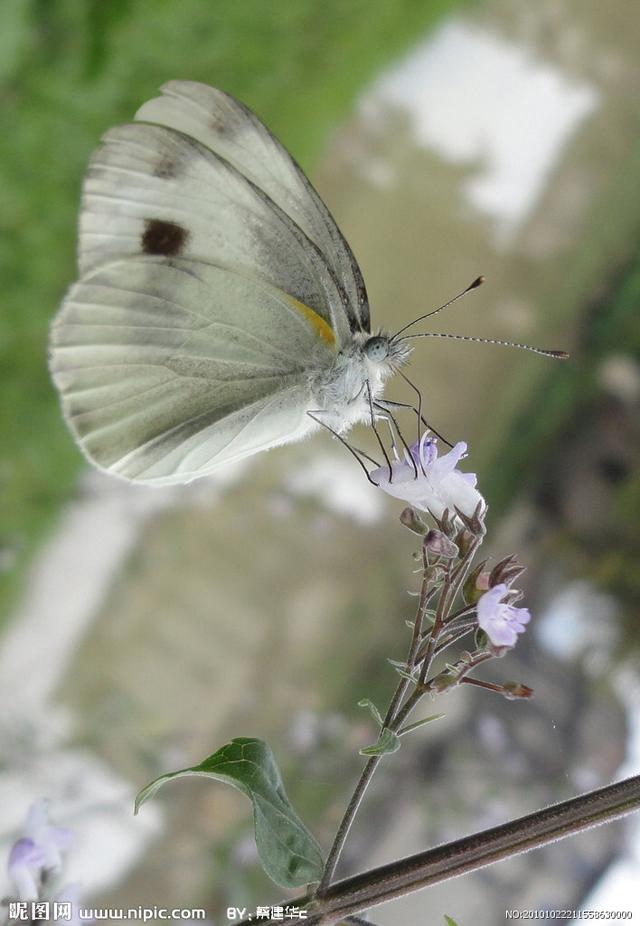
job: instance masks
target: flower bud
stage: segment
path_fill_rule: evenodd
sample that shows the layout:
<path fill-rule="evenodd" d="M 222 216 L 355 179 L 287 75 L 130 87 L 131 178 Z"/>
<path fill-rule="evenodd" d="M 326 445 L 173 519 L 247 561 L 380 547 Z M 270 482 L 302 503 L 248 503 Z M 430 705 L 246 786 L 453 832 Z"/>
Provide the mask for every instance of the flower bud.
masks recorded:
<path fill-rule="evenodd" d="M 424 547 L 427 553 L 449 559 L 457 557 L 459 552 L 458 548 L 455 543 L 439 530 L 430 529 L 424 539 Z"/>
<path fill-rule="evenodd" d="M 510 700 L 531 698 L 534 694 L 534 690 L 528 686 L 518 682 L 511 681 L 504 683 L 503 688 L 504 696 Z"/>
<path fill-rule="evenodd" d="M 419 535 L 423 535 L 427 532 L 428 528 L 427 526 L 418 515 L 414 509 L 410 507 L 406 507 L 400 514 L 400 522 L 411 531 Z"/>
<path fill-rule="evenodd" d="M 504 584 L 509 586 L 526 570 L 519 564 L 515 554 L 511 554 L 496 564 L 489 576 L 489 587 L 492 588 L 497 585 Z"/>
<path fill-rule="evenodd" d="M 482 537 L 485 533 L 484 519 L 486 515 L 487 507 L 482 499 L 477 505 L 472 515 L 468 516 L 456 507 L 455 512 L 463 523 L 475 537 Z"/>
<path fill-rule="evenodd" d="M 460 556 L 464 557 L 470 550 L 475 538 L 472 532 L 468 528 L 463 527 L 456 536 L 454 541 L 460 550 Z"/>
<path fill-rule="evenodd" d="M 483 592 L 489 590 L 490 586 L 489 581 L 490 576 L 488 572 L 480 572 L 476 580 L 476 585 L 477 589 Z"/>
<path fill-rule="evenodd" d="M 451 512 L 446 507 L 440 518 L 434 518 L 440 530 L 448 537 L 452 539 L 456 536 L 457 530 L 457 526 Z"/>
<path fill-rule="evenodd" d="M 483 560 L 470 572 L 465 581 L 463 587 L 462 592 L 465 603 L 470 604 L 475 604 L 484 593 L 482 589 L 478 587 L 478 580 L 483 571 L 487 561 Z"/>

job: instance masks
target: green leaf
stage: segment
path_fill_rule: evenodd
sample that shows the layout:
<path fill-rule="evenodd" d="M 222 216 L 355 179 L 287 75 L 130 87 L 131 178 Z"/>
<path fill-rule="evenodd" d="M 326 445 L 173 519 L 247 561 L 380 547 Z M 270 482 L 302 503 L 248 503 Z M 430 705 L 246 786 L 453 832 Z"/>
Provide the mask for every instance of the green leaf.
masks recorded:
<path fill-rule="evenodd" d="M 406 662 L 399 661 L 388 658 L 387 661 L 394 669 L 400 676 L 412 682 L 415 682 L 415 675 L 407 671 L 407 666 Z"/>
<path fill-rule="evenodd" d="M 422 726 L 445 716 L 444 712 L 439 714 L 435 714 L 414 722 L 403 727 L 398 732 L 398 736 L 402 736 L 417 729 Z"/>
<path fill-rule="evenodd" d="M 445 920 L 446 922 L 446 926 L 457 926 L 457 924 L 450 916 L 446 915 L 444 915 Z"/>
<path fill-rule="evenodd" d="M 395 668 L 401 668 L 406 670 L 407 666 L 406 660 L 401 661 L 392 659 L 393 658 L 387 658 L 388 663 Z"/>
<path fill-rule="evenodd" d="M 377 707 L 371 700 L 367 699 L 362 699 L 358 702 L 358 706 L 368 709 L 373 717 L 381 728 L 382 728 L 384 722 L 382 717 Z"/>
<path fill-rule="evenodd" d="M 379 756 L 396 752 L 400 747 L 400 742 L 399 737 L 388 728 L 384 727 L 376 743 L 363 748 L 359 751 L 362 756 Z"/>
<path fill-rule="evenodd" d="M 164 783 L 172 779 L 187 776 L 205 776 L 229 784 L 244 793 L 253 802 L 256 846 L 262 866 L 269 877 L 280 886 L 290 888 L 297 887 L 319 880 L 324 867 L 320 847 L 296 814 L 286 796 L 280 772 L 270 747 L 263 741 L 253 738 L 235 738 L 197 766 L 160 776 L 140 791 L 136 798 L 134 813 L 138 812 L 143 803 L 154 795 Z"/>

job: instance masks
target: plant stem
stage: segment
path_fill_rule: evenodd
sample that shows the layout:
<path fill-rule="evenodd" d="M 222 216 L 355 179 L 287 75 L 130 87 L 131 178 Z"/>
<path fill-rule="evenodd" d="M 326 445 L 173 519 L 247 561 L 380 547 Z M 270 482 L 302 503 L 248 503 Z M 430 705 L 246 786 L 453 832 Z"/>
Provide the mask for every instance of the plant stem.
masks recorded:
<path fill-rule="evenodd" d="M 456 568 L 447 567 L 446 577 L 440 592 L 434 623 L 429 631 L 426 645 L 421 650 L 423 620 L 431 593 L 427 570 L 430 565 L 424 546 L 422 550 L 422 564 L 424 572 L 419 602 L 406 664 L 408 674 L 416 666 L 419 656 L 422 663 L 418 684 L 403 706 L 401 705 L 411 681 L 403 677 L 395 690 L 385 716 L 382 729 L 388 728 L 396 732 L 428 689 L 425 683 L 426 677 L 434 657 L 438 640 L 447 612 L 451 608 L 462 585 L 483 537 L 477 536 Z M 319 897 L 328 890 L 349 832 L 369 784 L 383 756 L 372 756 L 365 765 L 340 824 L 329 852 L 317 892 Z"/>
<path fill-rule="evenodd" d="M 422 664 L 419 679 L 419 685 L 423 687 L 435 655 L 438 639 L 448 611 L 452 606 L 459 591 L 463 584 L 472 562 L 479 547 L 482 542 L 482 537 L 478 536 L 474 540 L 458 567 L 448 573 L 442 589 L 436 612 L 435 620 L 422 655 Z"/>
<path fill-rule="evenodd" d="M 308 894 L 285 903 L 309 909 L 306 926 L 331 926 L 349 916 L 409 893 L 545 845 L 603 823 L 612 821 L 640 808 L 640 775 L 535 812 L 507 823 L 374 869 L 336 883 L 323 896 Z M 278 920 L 265 920 L 265 926 L 293 926 L 299 919 L 286 918 Z M 244 920 L 237 926 L 249 926 L 250 920 Z"/>
<path fill-rule="evenodd" d="M 382 757 L 379 755 L 370 757 L 364 767 L 340 824 L 329 853 L 318 889 L 318 895 L 322 895 L 328 888 L 336 868 L 350 829 L 365 792 Z"/>
<path fill-rule="evenodd" d="M 372 756 L 365 765 L 341 821 L 328 855 L 318 889 L 319 896 L 325 891 L 331 882 L 350 829 L 366 790 L 380 761 L 383 756 Z M 422 626 L 425 612 L 430 597 L 429 582 L 426 573 L 428 565 L 426 553 L 423 546 L 422 559 L 424 572 L 416 615 L 413 627 L 412 637 L 406 662 L 408 674 L 412 669 L 420 646 Z M 410 684 L 410 679 L 402 677 L 392 697 L 383 722 L 382 729 L 390 726 Z"/>

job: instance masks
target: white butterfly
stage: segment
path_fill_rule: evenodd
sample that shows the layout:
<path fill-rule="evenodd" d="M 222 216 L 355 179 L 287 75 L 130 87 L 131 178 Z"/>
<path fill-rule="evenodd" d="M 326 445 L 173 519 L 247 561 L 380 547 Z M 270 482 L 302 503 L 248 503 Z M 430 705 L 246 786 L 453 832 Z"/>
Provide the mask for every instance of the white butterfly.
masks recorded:
<path fill-rule="evenodd" d="M 372 406 L 381 395 L 384 381 L 408 355 L 408 348 L 388 334 L 371 335 L 368 300 L 362 276 L 351 251 L 327 209 L 297 164 L 256 116 L 228 94 L 199 83 L 173 80 L 162 87 L 163 95 L 144 104 L 131 124 L 109 130 L 90 162 L 84 184 L 79 229 L 79 281 L 71 287 L 51 329 L 51 369 L 67 421 L 83 452 L 99 467 L 131 480 L 159 485 L 188 482 L 236 459 L 304 437 L 322 424 L 341 434 L 357 422 L 371 420 Z"/>

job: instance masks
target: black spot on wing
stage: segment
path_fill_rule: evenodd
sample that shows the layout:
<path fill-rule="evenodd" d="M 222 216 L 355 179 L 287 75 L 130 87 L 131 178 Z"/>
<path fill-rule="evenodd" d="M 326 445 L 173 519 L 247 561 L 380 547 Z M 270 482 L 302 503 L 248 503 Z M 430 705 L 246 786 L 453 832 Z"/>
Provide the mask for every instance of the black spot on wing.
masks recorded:
<path fill-rule="evenodd" d="M 222 137 L 230 137 L 233 133 L 229 120 L 221 116 L 215 115 L 210 119 L 210 125 L 213 132 Z"/>
<path fill-rule="evenodd" d="M 189 232 L 184 228 L 176 223 L 159 219 L 146 219 L 141 240 L 142 251 L 149 255 L 178 256 L 184 249 L 189 237 Z"/>
<path fill-rule="evenodd" d="M 175 179 L 179 174 L 181 170 L 181 162 L 179 158 L 165 153 L 154 167 L 153 172 L 154 176 L 161 179 Z"/>

